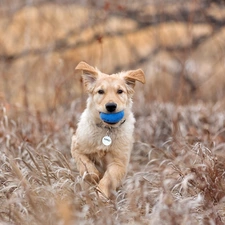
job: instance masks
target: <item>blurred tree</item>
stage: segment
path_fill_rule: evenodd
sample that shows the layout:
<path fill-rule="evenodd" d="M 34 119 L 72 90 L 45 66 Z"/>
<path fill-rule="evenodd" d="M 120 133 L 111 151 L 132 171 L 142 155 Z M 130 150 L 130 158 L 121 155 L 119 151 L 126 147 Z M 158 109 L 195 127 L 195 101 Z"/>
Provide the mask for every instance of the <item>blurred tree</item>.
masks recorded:
<path fill-rule="evenodd" d="M 147 84 L 145 88 L 146 101 L 153 99 L 168 101 L 176 101 L 183 103 L 193 100 L 200 99 L 217 101 L 225 94 L 224 67 L 223 59 L 225 46 L 224 40 L 225 8 L 224 1 L 188 0 L 184 3 L 178 0 L 160 1 L 145 0 L 141 1 L 133 0 L 112 1 L 102 0 L 97 1 L 67 0 L 14 0 L 6 1 L 2 0 L 0 4 L 0 30 L 1 34 L 0 41 L 0 70 L 2 93 L 3 98 L 8 102 L 13 103 L 22 101 L 28 108 L 32 105 L 39 108 L 53 108 L 80 95 L 81 88 L 78 84 L 76 90 L 72 89 L 73 68 L 79 60 L 84 60 L 109 73 L 140 67 L 144 68 L 147 75 Z M 13 81 L 18 90 L 9 90 Z M 47 96 L 44 103 L 42 96 Z"/>

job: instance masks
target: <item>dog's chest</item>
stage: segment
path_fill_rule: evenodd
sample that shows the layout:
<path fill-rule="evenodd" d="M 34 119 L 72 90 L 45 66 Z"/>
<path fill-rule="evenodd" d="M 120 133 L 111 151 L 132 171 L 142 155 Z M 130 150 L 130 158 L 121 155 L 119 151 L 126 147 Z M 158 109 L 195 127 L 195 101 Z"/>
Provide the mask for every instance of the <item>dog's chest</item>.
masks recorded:
<path fill-rule="evenodd" d="M 126 118 L 126 122 L 117 127 L 107 128 L 97 124 L 94 120 L 86 120 L 87 116 L 84 112 L 81 118 L 80 122 L 79 122 L 77 131 L 76 132 L 76 141 L 79 151 L 85 154 L 93 154 L 97 153 L 101 159 L 103 154 L 104 156 L 104 152 L 116 151 L 129 145 L 133 140 L 133 135 L 134 123 L 135 121 L 132 114 Z"/>
<path fill-rule="evenodd" d="M 95 153 L 101 158 L 104 156 L 105 152 L 108 152 L 112 150 L 121 142 L 123 138 L 122 137 L 121 130 L 119 129 L 110 130 L 105 128 L 99 128 L 99 127 L 92 129 L 92 127 L 88 127 L 90 128 L 77 132 L 78 137 L 77 140 L 79 143 L 80 148 L 82 148 L 82 152 L 87 153 L 85 154 Z"/>
<path fill-rule="evenodd" d="M 96 131 L 93 133 L 91 133 L 87 134 L 90 142 L 91 146 L 95 146 L 94 147 L 99 153 L 99 155 L 103 155 L 105 151 L 106 152 L 109 151 L 114 147 L 115 147 L 120 140 L 119 133 L 121 132 L 116 133 L 115 131 L 112 131 L 105 129 L 100 130 Z"/>

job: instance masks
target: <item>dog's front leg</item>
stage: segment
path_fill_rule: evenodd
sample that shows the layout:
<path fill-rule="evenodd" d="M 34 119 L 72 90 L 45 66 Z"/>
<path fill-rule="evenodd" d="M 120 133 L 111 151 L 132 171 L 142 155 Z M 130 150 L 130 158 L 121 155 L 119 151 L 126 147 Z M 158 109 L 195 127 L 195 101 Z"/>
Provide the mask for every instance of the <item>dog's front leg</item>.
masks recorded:
<path fill-rule="evenodd" d="M 128 159 L 124 157 L 120 158 L 116 157 L 117 158 L 111 158 L 114 159 L 109 161 L 111 161 L 107 166 L 107 168 L 103 177 L 100 181 L 98 186 L 97 188 L 99 192 L 101 197 L 104 196 L 102 197 L 110 198 L 111 195 L 113 191 L 117 190 L 116 189 L 121 183 L 127 172 Z"/>
<path fill-rule="evenodd" d="M 80 153 L 76 151 L 73 151 L 72 154 L 73 158 L 74 158 L 78 169 L 81 176 L 84 176 L 85 174 L 85 180 L 86 180 L 93 183 L 98 183 L 100 177 L 100 173 L 95 166 L 95 165 L 87 155 Z"/>

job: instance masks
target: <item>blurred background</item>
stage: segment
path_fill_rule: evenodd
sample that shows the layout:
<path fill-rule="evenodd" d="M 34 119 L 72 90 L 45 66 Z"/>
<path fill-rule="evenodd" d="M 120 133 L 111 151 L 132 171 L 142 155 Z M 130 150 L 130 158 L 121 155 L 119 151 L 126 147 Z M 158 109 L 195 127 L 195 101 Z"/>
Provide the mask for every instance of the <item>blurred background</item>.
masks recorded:
<path fill-rule="evenodd" d="M 136 98 L 144 104 L 151 101 L 170 102 L 177 104 L 183 104 L 200 102 L 213 103 L 220 102 L 225 107 L 225 1 L 193 0 L 97 0 L 0 0 L 0 101 L 8 111 L 30 111 L 51 112 L 60 107 L 64 108 L 69 107 L 71 103 L 82 96 L 83 92 L 80 76 L 74 74 L 74 67 L 83 60 L 107 73 L 112 73 L 124 70 L 142 68 L 146 75 L 147 82 L 144 86 L 138 85 Z"/>

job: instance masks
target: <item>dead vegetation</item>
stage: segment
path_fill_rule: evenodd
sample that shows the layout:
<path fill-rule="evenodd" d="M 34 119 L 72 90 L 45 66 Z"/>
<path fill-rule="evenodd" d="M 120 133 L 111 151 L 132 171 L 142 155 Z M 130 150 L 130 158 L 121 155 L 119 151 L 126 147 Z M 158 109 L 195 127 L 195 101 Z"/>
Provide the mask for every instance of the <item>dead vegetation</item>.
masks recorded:
<path fill-rule="evenodd" d="M 160 104 L 155 102 L 145 106 L 145 114 L 136 111 L 137 121 L 135 134 L 137 141 L 134 146 L 128 175 L 118 193 L 117 198 L 108 203 L 102 203 L 97 197 L 94 187 L 84 183 L 78 174 L 69 152 L 71 120 L 74 122 L 73 109 L 68 109 L 63 112 L 57 112 L 50 118 L 44 115 L 30 115 L 23 119 L 14 120 L 9 118 L 5 109 L 1 108 L 0 135 L 1 151 L 0 166 L 1 195 L 0 220 L 6 224 L 154 224 L 224 224 L 224 210 L 225 204 L 224 199 L 225 187 L 224 172 L 225 156 L 224 133 L 225 115 L 215 107 L 201 105 L 177 107 L 172 104 Z"/>
<path fill-rule="evenodd" d="M 225 87 L 224 64 L 225 34 L 224 29 L 225 13 L 223 1 L 186 1 L 185 5 L 180 1 L 135 1 L 130 4 L 126 1 L 79 1 L 59 1 L 34 0 L 29 5 L 27 1 L 10 0 L 0 3 L 0 139 L 0 223 L 5 225 L 18 224 L 47 225 L 54 224 L 157 224 L 162 225 L 187 224 L 225 224 L 225 176 L 225 132 L 224 93 Z M 84 182 L 79 176 L 70 154 L 70 138 L 85 104 L 85 100 L 79 77 L 74 77 L 74 68 L 79 60 L 84 60 L 108 73 L 117 71 L 142 67 L 147 77 L 147 83 L 143 89 L 138 86 L 134 101 L 134 110 L 136 119 L 135 142 L 130 164 L 129 172 L 115 199 L 108 203 L 101 202 L 96 195 L 94 187 Z"/>

